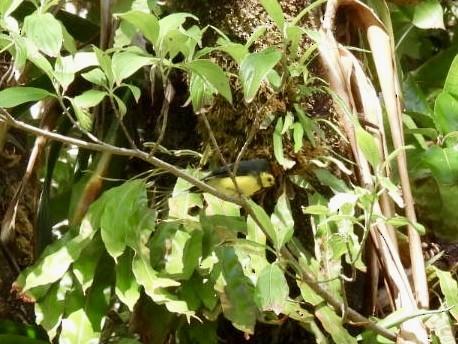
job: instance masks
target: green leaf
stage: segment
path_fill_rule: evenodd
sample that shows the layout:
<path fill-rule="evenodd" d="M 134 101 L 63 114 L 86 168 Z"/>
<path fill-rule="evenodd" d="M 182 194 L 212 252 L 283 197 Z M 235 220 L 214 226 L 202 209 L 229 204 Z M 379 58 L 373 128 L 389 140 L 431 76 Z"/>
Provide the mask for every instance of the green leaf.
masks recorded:
<path fill-rule="evenodd" d="M 36 323 L 44 328 L 47 332 L 50 340 L 52 341 L 56 335 L 64 312 L 64 304 L 63 297 L 66 292 L 66 288 L 71 288 L 71 279 L 68 275 L 68 278 L 64 278 L 60 281 L 53 284 L 46 294 L 35 306 Z"/>
<path fill-rule="evenodd" d="M 446 79 L 444 84 L 443 91 L 450 94 L 456 98 L 458 98 L 458 56 L 455 56 L 448 70 Z"/>
<path fill-rule="evenodd" d="M 292 214 L 290 205 L 285 192 L 279 198 L 275 207 L 274 212 L 271 217 L 271 222 L 275 229 L 276 228 L 278 239 L 277 237 L 278 247 L 275 248 L 278 250 L 290 240 L 294 232 L 294 220 Z"/>
<path fill-rule="evenodd" d="M 451 93 L 441 92 L 436 98 L 435 102 L 434 111 L 434 121 L 438 130 L 444 135 L 454 131 L 458 130 L 458 98 L 454 97 Z"/>
<path fill-rule="evenodd" d="M 306 207 L 303 210 L 304 214 L 317 215 L 328 215 L 331 213 L 326 205 L 311 205 Z"/>
<path fill-rule="evenodd" d="M 284 166 L 285 162 L 283 150 L 283 141 L 281 132 L 283 127 L 283 118 L 279 117 L 276 124 L 273 134 L 273 141 L 274 155 L 277 161 L 280 165 Z"/>
<path fill-rule="evenodd" d="M 120 99 L 116 94 L 113 94 L 113 98 L 114 98 L 116 103 L 118 107 L 119 116 L 122 118 L 124 117 L 127 112 L 127 108 L 126 105 L 122 99 L 121 101 L 121 97 Z"/>
<path fill-rule="evenodd" d="M 53 75 L 60 84 L 65 92 L 68 87 L 74 80 L 76 73 L 90 66 L 98 65 L 98 62 L 94 53 L 90 52 L 79 52 L 73 55 L 68 55 L 64 57 L 60 57 L 60 56 L 56 59 L 55 68 Z"/>
<path fill-rule="evenodd" d="M 63 34 L 60 22 L 55 19 L 51 13 L 44 13 L 34 12 L 33 14 L 26 17 L 24 21 L 24 29 L 28 38 L 32 40 L 37 47 L 39 49 L 48 56 L 55 57 L 59 56 L 63 41 Z"/>
<path fill-rule="evenodd" d="M 302 148 L 303 144 L 303 139 L 304 131 L 302 126 L 299 122 L 295 122 L 292 126 L 293 130 L 294 148 L 294 153 L 298 153 Z"/>
<path fill-rule="evenodd" d="M 217 94 L 217 89 L 210 84 L 206 83 L 204 79 L 198 74 L 192 73 L 191 76 L 189 86 L 190 93 L 190 97 L 192 104 L 194 112 L 198 114 L 208 106 L 210 105 L 213 100 L 213 94 Z"/>
<path fill-rule="evenodd" d="M 228 79 L 222 68 L 217 65 L 213 62 L 209 60 L 202 60 L 189 61 L 185 66 L 191 70 L 191 72 L 197 74 L 204 82 L 212 87 L 218 91 L 228 102 L 232 104 L 232 97 L 231 90 L 229 84 Z"/>
<path fill-rule="evenodd" d="M 80 284 L 84 293 L 90 287 L 93 281 L 96 269 L 103 251 L 104 251 L 103 244 L 100 236 L 97 232 L 93 239 L 83 250 L 80 256 L 73 264 L 73 272 L 76 278 Z"/>
<path fill-rule="evenodd" d="M 423 29 L 445 29 L 444 23 L 443 19 L 444 15 L 441 4 L 438 0 L 424 0 L 413 6 L 414 12 L 412 22 L 416 27 Z"/>
<path fill-rule="evenodd" d="M 148 236 L 154 228 L 153 222 L 155 217 L 148 205 L 148 203 L 144 181 L 140 180 L 131 180 L 118 187 L 110 189 L 104 195 L 106 202 L 101 219 L 101 230 L 102 238 L 110 255 L 115 259 L 123 253 L 127 245 L 135 249 L 140 249 L 141 242 L 146 239 L 141 236 Z"/>
<path fill-rule="evenodd" d="M 357 342 L 356 338 L 350 335 L 348 331 L 344 327 L 342 323 L 342 319 L 338 316 L 332 308 L 326 305 L 321 307 L 320 307 L 315 310 L 315 316 L 320 320 L 321 324 L 326 331 L 326 332 L 330 334 L 332 338 L 335 343 L 350 344 L 356 344 Z"/>
<path fill-rule="evenodd" d="M 93 107 L 99 104 L 107 94 L 107 92 L 97 90 L 93 89 L 90 89 L 77 96 L 74 97 L 74 101 L 75 105 L 81 108 L 87 109 L 88 108 Z"/>
<path fill-rule="evenodd" d="M 83 129 L 89 132 L 92 127 L 92 116 L 88 111 L 84 109 L 79 107 L 76 103 L 74 99 L 70 99 L 74 112 L 78 122 Z"/>
<path fill-rule="evenodd" d="M 141 91 L 139 87 L 129 84 L 121 84 L 121 86 L 124 86 L 128 88 L 131 92 L 134 97 L 135 101 L 138 102 L 140 98 L 141 94 Z"/>
<path fill-rule="evenodd" d="M 257 303 L 261 311 L 272 311 L 278 315 L 284 311 L 289 294 L 289 289 L 288 284 L 282 270 L 278 266 L 277 264 L 272 264 L 265 267 L 260 274 L 256 284 L 255 297 Z"/>
<path fill-rule="evenodd" d="M 137 11 L 132 11 L 116 15 L 132 24 L 136 28 L 143 34 L 146 39 L 152 43 L 154 47 L 156 47 L 159 34 L 159 22 L 157 18 L 153 14 Z"/>
<path fill-rule="evenodd" d="M 44 99 L 49 96 L 54 96 L 53 94 L 43 89 L 36 88 L 32 87 L 10 87 L 0 91 L 0 107 L 6 108 L 10 108 L 29 102 L 36 102 Z"/>
<path fill-rule="evenodd" d="M 432 146 L 423 154 L 422 158 L 422 162 L 431 170 L 434 177 L 440 184 L 452 185 L 458 183 L 458 152 L 453 148 L 443 148 L 436 146 Z"/>
<path fill-rule="evenodd" d="M 174 287 L 180 286 L 180 283 L 172 279 L 166 278 L 161 278 L 157 276 L 157 272 L 151 267 L 149 260 L 145 254 L 141 253 L 136 253 L 132 262 L 132 271 L 135 277 L 137 283 L 145 288 L 145 292 L 155 301 L 163 299 L 160 293 L 160 288 Z"/>
<path fill-rule="evenodd" d="M 273 20 L 280 30 L 282 33 L 283 31 L 285 21 L 283 12 L 281 7 L 278 1 L 276 0 L 261 0 L 261 3 L 268 14 Z"/>
<path fill-rule="evenodd" d="M 248 49 L 243 45 L 238 43 L 228 42 L 224 42 L 224 45 L 219 46 L 218 49 L 230 55 L 238 65 L 241 61 L 249 52 Z"/>
<path fill-rule="evenodd" d="M 275 47 L 270 47 L 256 53 L 248 54 L 242 61 L 240 65 L 240 78 L 242 85 L 244 94 L 244 98 L 247 103 L 250 103 L 254 98 L 261 85 L 262 81 L 281 59 L 282 55 Z"/>
<path fill-rule="evenodd" d="M 349 191 L 349 189 L 344 180 L 340 178 L 338 178 L 328 170 L 323 168 L 315 168 L 313 171 L 314 174 L 320 182 L 322 184 L 328 186 L 332 189 L 334 193 L 342 192 L 344 193 Z"/>
<path fill-rule="evenodd" d="M 279 245 L 278 238 L 278 233 L 277 228 L 273 225 L 264 209 L 258 205 L 253 201 L 250 199 L 248 202 L 256 217 L 262 227 L 263 231 L 268 235 L 269 239 L 273 242 L 274 246 L 274 247 L 279 248 L 278 243 Z"/>
<path fill-rule="evenodd" d="M 2 16 L 2 18 L 5 18 L 15 11 L 15 9 L 25 0 L 5 0 L 0 2 L 0 13 Z"/>
<path fill-rule="evenodd" d="M 151 57 L 142 55 L 131 51 L 115 52 L 112 57 L 112 69 L 115 79 L 116 83 L 119 85 L 121 81 L 127 78 L 143 67 L 152 64 Z"/>
<path fill-rule="evenodd" d="M 65 236 L 58 241 L 48 247 L 43 256 L 35 266 L 27 269 L 24 273 L 26 275 L 25 284 L 22 289 L 25 291 L 35 287 L 53 283 L 60 279 L 68 269 L 71 263 L 78 259 L 82 251 L 90 242 L 92 237 L 95 232 L 88 231 L 71 238 L 70 235 Z"/>
<path fill-rule="evenodd" d="M 100 333 L 95 332 L 87 315 L 84 309 L 80 309 L 70 314 L 67 318 L 62 320 L 62 328 L 59 340 L 60 344 L 61 343 L 83 344 L 88 343 L 95 343 L 99 342 L 100 337 Z"/>
<path fill-rule="evenodd" d="M 458 318 L 458 285 L 456 281 L 450 273 L 449 271 L 443 271 L 435 267 L 434 266 L 434 270 L 438 279 L 439 279 L 439 283 L 441 288 L 442 294 L 444 294 L 446 306 L 450 308 L 449 312 L 457 322 Z"/>
<path fill-rule="evenodd" d="M 158 45 L 159 45 L 158 49 L 161 49 L 161 47 L 165 38 L 168 38 L 169 33 L 173 31 L 178 30 L 186 20 L 188 18 L 192 18 L 198 21 L 198 18 L 191 14 L 187 13 L 173 13 L 169 15 L 160 19 L 159 24 L 160 28 L 158 40 Z"/>
<path fill-rule="evenodd" d="M 94 46 L 93 45 L 93 49 L 95 53 L 100 67 L 105 75 L 106 78 L 108 82 L 108 86 L 111 88 L 114 82 L 114 77 L 112 69 L 112 62 L 110 56 L 109 56 L 103 51 Z"/>
<path fill-rule="evenodd" d="M 235 328 L 253 335 L 256 322 L 257 308 L 254 298 L 254 288 L 250 281 L 245 275 L 233 247 L 219 247 L 216 252 L 222 267 L 222 273 L 225 283 L 224 284 L 215 285 L 215 289 L 219 294 L 224 316 L 231 321 Z"/>
<path fill-rule="evenodd" d="M 362 151 L 364 156 L 373 168 L 376 169 L 379 164 L 381 160 L 380 152 L 373 136 L 358 125 L 356 128 L 356 137 L 358 145 Z"/>
<path fill-rule="evenodd" d="M 82 74 L 82 77 L 88 81 L 96 85 L 104 87 L 107 87 L 108 85 L 106 76 L 100 68 L 95 68 L 90 71 Z"/>
<path fill-rule="evenodd" d="M 190 229 L 190 233 L 180 230 L 176 231 L 169 242 L 170 248 L 165 257 L 165 272 L 174 276 L 174 279 L 189 279 L 191 276 L 194 270 L 198 265 L 198 261 L 202 251 L 202 232 L 197 230 Z"/>

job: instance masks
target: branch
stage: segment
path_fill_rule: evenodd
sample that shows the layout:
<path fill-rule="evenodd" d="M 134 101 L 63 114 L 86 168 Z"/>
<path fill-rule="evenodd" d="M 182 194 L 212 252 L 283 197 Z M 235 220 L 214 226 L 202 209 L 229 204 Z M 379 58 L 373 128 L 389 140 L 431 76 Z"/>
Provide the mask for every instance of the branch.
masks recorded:
<path fill-rule="evenodd" d="M 172 174 L 177 177 L 185 180 L 194 186 L 221 199 L 241 206 L 243 205 L 242 198 L 225 194 L 212 187 L 182 170 L 166 162 L 138 149 L 131 149 L 119 147 L 100 141 L 94 143 L 66 136 L 36 127 L 15 119 L 4 109 L 0 107 L 0 122 L 3 122 L 13 127 L 20 129 L 38 136 L 43 136 L 53 140 L 90 150 L 109 153 L 115 155 L 133 157 L 143 160 L 150 163 L 159 169 Z"/>
<path fill-rule="evenodd" d="M 93 143 L 69 137 L 42 129 L 36 127 L 15 119 L 4 109 L 0 107 L 0 122 L 3 122 L 13 127 L 20 129 L 38 136 L 43 136 L 53 140 L 91 150 L 110 153 L 115 155 L 135 157 L 150 163 L 160 169 L 185 180 L 202 190 L 226 201 L 234 203 L 244 208 L 260 228 L 264 230 L 262 225 L 248 203 L 245 198 L 232 196 L 220 192 L 185 172 L 166 162 L 137 149 L 128 149 L 115 146 L 99 141 L 99 143 Z M 323 288 L 316 282 L 311 274 L 307 272 L 305 268 L 301 267 L 297 260 L 288 248 L 283 247 L 281 253 L 298 271 L 302 280 L 310 286 L 315 292 L 326 300 L 336 311 L 340 312 L 344 307 L 343 303 L 334 298 L 333 295 Z M 376 324 L 351 308 L 346 309 L 349 319 L 355 323 L 361 324 L 365 328 L 369 329 L 391 340 L 396 340 L 396 334 Z"/>

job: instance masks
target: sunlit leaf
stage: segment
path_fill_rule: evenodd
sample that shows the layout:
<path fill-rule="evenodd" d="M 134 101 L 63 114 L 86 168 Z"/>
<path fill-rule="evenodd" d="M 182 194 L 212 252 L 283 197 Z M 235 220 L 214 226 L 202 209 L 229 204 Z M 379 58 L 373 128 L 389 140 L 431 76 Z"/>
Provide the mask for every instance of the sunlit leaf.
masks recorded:
<path fill-rule="evenodd" d="M 62 320 L 62 328 L 61 333 L 59 339 L 59 343 L 71 343 L 80 344 L 87 343 L 94 344 L 98 343 L 100 338 L 100 333 L 95 332 L 90 321 L 84 309 L 80 309 L 70 314 L 67 318 Z"/>
<path fill-rule="evenodd" d="M 378 147 L 375 141 L 374 137 L 361 127 L 357 126 L 356 129 L 356 137 L 358 145 L 362 152 L 364 156 L 374 169 L 376 169 L 381 160 L 380 152 Z"/>
<path fill-rule="evenodd" d="M 51 13 L 43 13 L 35 12 L 24 19 L 24 29 L 26 32 L 28 38 L 31 39 L 40 50 L 49 56 L 55 57 L 59 55 L 63 41 L 63 36 L 61 24 L 59 23 Z"/>
<path fill-rule="evenodd" d="M 119 297 L 120 301 L 124 303 L 129 309 L 132 313 L 134 306 L 137 302 L 140 296 L 140 287 L 136 280 L 132 270 L 132 264 L 133 252 L 129 250 L 119 257 L 116 272 L 116 279 L 115 294 Z"/>
<path fill-rule="evenodd" d="M 444 23 L 443 19 L 444 15 L 441 4 L 438 0 L 424 0 L 413 6 L 414 11 L 413 16 L 412 23 L 416 26 L 422 29 L 445 29 Z"/>
<path fill-rule="evenodd" d="M 283 12 L 281 7 L 278 1 L 276 0 L 262 0 L 260 1 L 266 11 L 281 31 L 283 30 L 284 24 L 285 21 Z"/>
<path fill-rule="evenodd" d="M 92 83 L 99 86 L 105 87 L 109 86 L 107 84 L 107 80 L 106 76 L 100 68 L 95 68 L 90 71 L 82 74 L 82 77 Z"/>
<path fill-rule="evenodd" d="M 244 98 L 247 103 L 250 103 L 254 98 L 261 85 L 262 81 L 281 59 L 282 55 L 276 48 L 270 47 L 258 52 L 246 55 L 240 65 L 240 78 L 242 85 L 244 94 Z"/>

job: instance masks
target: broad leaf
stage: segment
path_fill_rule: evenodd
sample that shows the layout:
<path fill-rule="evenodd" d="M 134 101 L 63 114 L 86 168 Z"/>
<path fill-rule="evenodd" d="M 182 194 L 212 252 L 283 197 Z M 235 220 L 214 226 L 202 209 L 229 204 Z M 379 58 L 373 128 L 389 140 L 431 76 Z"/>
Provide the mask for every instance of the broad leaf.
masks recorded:
<path fill-rule="evenodd" d="M 261 311 L 272 311 L 278 315 L 284 311 L 289 294 L 289 289 L 288 284 L 282 270 L 278 266 L 277 264 L 271 264 L 265 268 L 260 274 L 256 284 L 255 297 L 258 305 Z"/>
<path fill-rule="evenodd" d="M 281 59 L 282 55 L 275 47 L 269 47 L 259 52 L 246 55 L 240 65 L 240 78 L 242 85 L 244 94 L 244 98 L 246 102 L 250 103 L 254 98 L 261 85 L 262 81 Z"/>
<path fill-rule="evenodd" d="M 115 292 L 118 297 L 129 309 L 132 313 L 134 306 L 137 302 L 140 296 L 140 286 L 136 281 L 135 277 L 131 268 L 132 266 L 133 251 L 129 250 L 119 257 L 116 272 L 116 281 Z"/>
<path fill-rule="evenodd" d="M 62 321 L 62 328 L 61 333 L 59 339 L 59 343 L 86 344 L 94 344 L 99 343 L 100 333 L 95 332 L 88 317 L 84 309 L 80 309 L 70 314 L 70 315 Z"/>
<path fill-rule="evenodd" d="M 37 88 L 31 87 L 10 87 L 0 91 L 0 107 L 7 108 L 11 108 L 16 106 L 22 104 L 29 102 L 36 102 L 44 99 L 49 96 L 54 96 L 53 94 L 45 90 Z"/>
<path fill-rule="evenodd" d="M 445 29 L 444 21 L 443 19 L 444 15 L 441 4 L 438 0 L 424 0 L 413 6 L 414 12 L 412 22 L 416 27 L 423 29 Z"/>
<path fill-rule="evenodd" d="M 74 97 L 74 101 L 77 107 L 88 109 L 87 108 L 93 107 L 99 104 L 107 94 L 106 92 L 93 89 L 86 91 L 79 95 Z"/>
<path fill-rule="evenodd" d="M 56 57 L 59 55 L 63 41 L 63 36 L 61 24 L 59 23 L 51 13 L 44 13 L 34 12 L 34 13 L 26 17 L 24 21 L 24 29 L 26 32 L 28 38 L 32 40 L 37 47 L 39 49 L 47 55 L 52 57 Z"/>
<path fill-rule="evenodd" d="M 434 111 L 434 121 L 438 130 L 444 135 L 454 131 L 458 130 L 458 98 L 449 93 L 441 92 L 436 98 L 435 102 Z"/>
<path fill-rule="evenodd" d="M 120 82 L 133 74 L 141 68 L 148 65 L 152 64 L 151 57 L 142 55 L 131 51 L 115 52 L 112 57 L 112 69 L 116 82 L 119 86 Z"/>
<path fill-rule="evenodd" d="M 191 72 L 197 74 L 205 83 L 210 85 L 215 89 L 230 103 L 232 104 L 232 95 L 227 76 L 220 66 L 209 60 L 194 60 L 184 65 L 191 70 Z"/>
<path fill-rule="evenodd" d="M 214 287 L 220 295 L 221 304 L 225 317 L 230 320 L 235 327 L 240 330 L 250 334 L 254 334 L 254 328 L 256 321 L 257 307 L 254 300 L 254 288 L 250 281 L 245 275 L 233 247 L 225 246 L 216 251 L 222 267 L 222 275 L 225 282 L 224 286 L 221 284 Z"/>
<path fill-rule="evenodd" d="M 159 22 L 157 18 L 153 14 L 137 11 L 131 11 L 126 13 L 118 14 L 118 16 L 132 24 L 136 28 L 143 34 L 145 38 L 151 42 L 155 46 L 156 46 L 159 33 Z"/>
<path fill-rule="evenodd" d="M 422 162 L 431 170 L 434 177 L 440 184 L 447 184 L 449 185 L 458 183 L 458 152 L 453 148 L 442 148 L 437 146 L 433 146 L 425 152 L 422 157 Z"/>

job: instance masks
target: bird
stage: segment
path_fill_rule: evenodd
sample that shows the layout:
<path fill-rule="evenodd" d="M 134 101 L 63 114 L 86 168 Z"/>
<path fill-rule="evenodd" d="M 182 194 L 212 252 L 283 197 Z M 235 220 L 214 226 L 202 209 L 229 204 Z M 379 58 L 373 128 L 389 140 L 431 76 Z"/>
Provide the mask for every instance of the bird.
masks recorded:
<path fill-rule="evenodd" d="M 228 195 L 235 196 L 239 194 L 239 189 L 241 194 L 247 197 L 250 197 L 262 189 L 269 188 L 275 185 L 275 178 L 272 173 L 270 161 L 264 159 L 253 159 L 249 160 L 244 160 L 240 161 L 238 168 L 235 174 L 235 178 L 237 183 L 237 188 L 234 184 L 233 180 L 231 179 L 229 171 L 233 171 L 234 163 L 215 170 L 205 177 L 202 181 L 216 189 Z"/>

